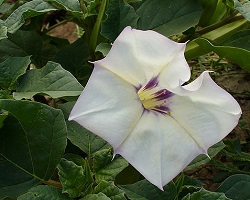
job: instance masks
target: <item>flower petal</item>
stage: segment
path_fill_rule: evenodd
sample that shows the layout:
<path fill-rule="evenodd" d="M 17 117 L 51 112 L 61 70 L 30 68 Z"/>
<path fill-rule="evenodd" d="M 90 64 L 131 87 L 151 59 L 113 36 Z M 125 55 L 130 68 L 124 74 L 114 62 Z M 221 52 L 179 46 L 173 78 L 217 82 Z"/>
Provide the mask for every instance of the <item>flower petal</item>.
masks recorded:
<path fill-rule="evenodd" d="M 159 188 L 163 190 L 163 186 L 173 179 L 179 173 L 198 155 L 201 154 L 206 153 L 180 125 L 173 119 L 170 116 L 161 114 L 154 112 L 145 111 L 142 116 L 137 125 L 132 132 L 127 138 L 115 151 L 115 153 L 120 154 L 148 180 Z"/>
<path fill-rule="evenodd" d="M 118 37 L 114 43 L 109 53 L 105 58 L 101 60 L 95 62 L 97 63 L 113 72 L 123 79 L 137 87 L 138 87 L 148 82 L 152 77 L 156 76 L 165 68 L 169 68 L 168 64 L 170 63 L 172 59 L 179 55 L 179 54 L 183 56 L 186 44 L 177 43 L 156 32 L 148 30 L 148 31 L 135 30 L 130 27 L 126 27 Z M 168 69 L 172 72 L 170 76 L 173 75 L 172 80 L 177 81 L 181 80 L 185 81 L 190 78 L 186 76 L 191 73 L 189 67 L 183 66 L 178 67 L 171 65 L 172 69 Z"/>
<path fill-rule="evenodd" d="M 137 123 L 143 112 L 143 108 L 134 87 L 121 79 L 111 72 L 95 64 L 95 67 L 87 85 L 75 105 L 70 115 L 69 120 L 73 120 L 110 143 L 114 147 L 119 146 L 131 131 Z"/>
<path fill-rule="evenodd" d="M 228 135 L 237 124 L 241 114 L 241 110 L 239 105 L 233 97 L 228 93 L 217 85 L 209 76 L 208 72 L 204 72 L 202 75 L 193 82 L 186 86 L 184 86 L 185 91 L 184 94 L 185 96 L 174 95 L 171 99 L 171 103 L 169 105 L 170 112 L 172 117 L 185 129 L 204 150 L 206 150 L 211 146 L 218 142 Z M 190 91 L 187 93 L 185 92 Z"/>
<path fill-rule="evenodd" d="M 167 67 L 163 68 L 158 77 L 159 83 L 163 86 L 169 90 L 170 90 L 173 88 L 175 88 L 181 85 L 185 82 L 189 80 L 191 74 L 189 66 L 184 56 L 184 51 L 182 51 L 175 55 L 175 57 L 168 63 Z"/>

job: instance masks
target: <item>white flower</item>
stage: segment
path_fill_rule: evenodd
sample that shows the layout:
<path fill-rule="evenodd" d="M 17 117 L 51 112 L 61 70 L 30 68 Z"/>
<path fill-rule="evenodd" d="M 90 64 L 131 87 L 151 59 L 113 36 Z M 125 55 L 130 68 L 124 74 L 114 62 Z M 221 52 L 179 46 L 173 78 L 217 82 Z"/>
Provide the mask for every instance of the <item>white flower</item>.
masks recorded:
<path fill-rule="evenodd" d="M 109 53 L 104 59 L 94 62 L 94 69 L 86 87 L 76 103 L 70 115 L 69 120 L 73 120 L 110 143 L 114 150 L 114 154 L 120 154 L 148 180 L 161 189 L 189 164 L 196 156 L 207 153 L 208 148 L 221 140 L 237 125 L 241 112 L 240 106 L 232 96 L 216 84 L 210 77 L 208 72 L 204 72 L 194 81 L 184 86 L 182 84 L 190 79 L 190 69 L 184 57 L 185 44 L 177 43 L 153 31 L 141 31 L 126 27 L 115 41 Z"/>

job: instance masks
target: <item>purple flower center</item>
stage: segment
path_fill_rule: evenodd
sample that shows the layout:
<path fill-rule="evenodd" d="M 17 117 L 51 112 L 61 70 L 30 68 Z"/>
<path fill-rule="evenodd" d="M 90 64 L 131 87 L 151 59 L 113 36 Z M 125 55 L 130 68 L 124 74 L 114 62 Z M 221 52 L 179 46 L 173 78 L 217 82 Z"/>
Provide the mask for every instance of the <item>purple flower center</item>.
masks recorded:
<path fill-rule="evenodd" d="M 153 77 L 145 86 L 142 86 L 138 91 L 138 95 L 145 109 L 149 110 L 153 110 L 164 114 L 170 114 L 170 110 L 168 106 L 166 106 L 170 104 L 169 98 L 173 96 L 174 94 L 166 89 L 163 89 L 158 86 L 158 81 L 157 77 Z"/>

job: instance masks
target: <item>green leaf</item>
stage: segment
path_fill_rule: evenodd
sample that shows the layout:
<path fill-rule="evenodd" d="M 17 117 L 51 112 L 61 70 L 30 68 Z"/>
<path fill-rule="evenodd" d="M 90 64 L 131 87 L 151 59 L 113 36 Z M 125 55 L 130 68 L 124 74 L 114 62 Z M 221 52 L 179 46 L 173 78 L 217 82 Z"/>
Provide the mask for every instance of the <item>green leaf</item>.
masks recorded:
<path fill-rule="evenodd" d="M 250 20 L 250 11 L 249 13 L 250 7 L 250 3 L 248 0 L 247 2 L 243 4 L 237 0 L 234 0 L 234 5 L 235 9 L 239 11 L 249 22 Z"/>
<path fill-rule="evenodd" d="M 25 18 L 26 19 L 51 11 L 56 10 L 56 8 L 43 0 L 33 0 L 31 1 L 26 3 L 16 9 L 5 21 L 5 23 L 8 29 L 8 32 L 13 33 L 19 29 L 25 22 Z"/>
<path fill-rule="evenodd" d="M 230 199 L 226 197 L 224 193 L 212 192 L 208 191 L 203 188 L 200 191 L 192 193 L 193 194 L 189 194 L 183 198 L 181 199 L 184 200 L 230 200 Z"/>
<path fill-rule="evenodd" d="M 59 177 L 63 187 L 63 193 L 68 193 L 71 198 L 75 198 L 80 196 L 81 192 L 86 190 L 88 187 L 90 183 L 90 180 L 88 180 L 86 174 L 85 169 L 86 171 L 86 166 L 78 165 L 76 164 L 72 161 L 67 160 L 63 158 L 62 159 L 59 165 L 58 166 L 58 171 Z M 87 165 L 86 162 L 85 165 Z"/>
<path fill-rule="evenodd" d="M 67 139 L 67 130 L 62 111 L 39 103 L 28 101 L 0 100 L 0 109 L 6 110 L 11 114 L 8 118 L 4 120 L 4 124 L 0 132 L 0 163 L 1 161 L 0 170 L 0 192 L 6 188 L 10 192 L 9 195 L 12 195 L 14 189 L 19 185 L 22 190 L 22 185 L 30 181 L 34 184 L 34 178 L 42 181 L 50 179 L 65 150 Z"/>
<path fill-rule="evenodd" d="M 250 72 L 250 63 L 248 59 L 250 56 L 250 51 L 242 48 L 233 47 L 229 46 L 216 46 L 206 39 L 202 38 L 197 38 L 199 39 L 194 40 L 198 45 L 205 49 L 209 51 L 212 51 L 219 55 L 221 57 L 228 59 L 233 62 L 237 64 L 245 70 L 249 72 Z"/>
<path fill-rule="evenodd" d="M 7 28 L 4 22 L 5 21 L 0 20 L 0 40 L 1 40 L 8 37 L 7 34 Z"/>
<path fill-rule="evenodd" d="M 27 99 L 31 98 L 36 94 L 41 93 L 50 95 L 53 98 L 57 98 L 67 96 L 76 96 L 80 95 L 83 89 L 81 85 L 72 74 L 62 68 L 59 64 L 51 62 L 47 62 L 49 63 L 42 68 L 30 70 L 24 75 L 20 79 L 19 84 L 14 94 L 14 98 L 17 99 L 27 98 Z"/>
<path fill-rule="evenodd" d="M 151 184 L 151 183 L 144 179 L 144 180 L 138 182 L 130 185 L 123 185 L 119 186 L 131 200 L 147 200 L 158 199 L 171 200 L 175 200 L 176 198 L 177 193 L 177 189 L 174 183 L 172 182 L 168 183 L 165 187 L 164 185 L 164 191 L 162 191 L 155 186 Z"/>
<path fill-rule="evenodd" d="M 240 200 L 245 200 L 250 199 L 250 189 L 249 191 L 250 185 L 250 175 L 238 174 L 237 175 L 233 175 L 226 179 L 217 190 L 217 192 L 223 192 L 228 198 Z"/>
<path fill-rule="evenodd" d="M 133 7 L 128 4 L 123 1 L 125 0 L 111 0 L 109 4 L 109 6 L 106 12 L 107 16 L 107 19 L 102 23 L 101 30 L 101 34 L 105 37 L 109 39 L 110 41 L 114 41 L 123 29 L 127 26 L 131 26 L 136 29 L 139 17 L 136 13 Z"/>
<path fill-rule="evenodd" d="M 1 63 L 0 64 L 0 87 L 9 90 L 14 90 L 16 87 L 18 78 L 25 73 L 27 68 L 30 63 L 30 57 L 12 57 Z"/>
<path fill-rule="evenodd" d="M 103 56 L 106 56 L 109 52 L 112 46 L 110 45 L 112 44 L 106 43 L 100 43 L 96 48 L 96 52 L 101 52 Z"/>
<path fill-rule="evenodd" d="M 94 189 L 93 193 L 98 194 L 98 193 L 102 193 L 104 194 L 112 200 L 126 200 L 125 195 L 124 197 L 124 192 L 121 190 L 116 186 L 115 186 L 113 182 L 101 181 Z"/>
<path fill-rule="evenodd" d="M 62 48 L 58 51 L 53 60 L 53 61 L 61 64 L 63 68 L 70 72 L 77 78 L 81 78 L 85 75 L 90 75 L 89 70 L 91 73 L 92 67 L 88 70 L 86 69 L 86 65 L 87 61 L 90 57 L 90 53 L 87 45 L 84 41 L 82 38 L 79 39 L 73 43 Z"/>
<path fill-rule="evenodd" d="M 250 29 L 246 30 L 245 30 L 237 32 L 234 34 L 220 45 L 224 46 L 228 46 L 233 47 L 240 48 L 250 51 Z"/>
<path fill-rule="evenodd" d="M 48 2 L 54 3 L 54 4 L 63 9 L 71 13 L 77 17 L 83 17 L 83 14 L 80 9 L 80 4 L 78 0 L 45 0 Z"/>
<path fill-rule="evenodd" d="M 240 19 L 242 20 L 238 20 L 225 25 L 214 30 L 202 35 L 201 37 L 204 38 L 206 38 L 217 43 L 221 43 L 228 39 L 231 36 L 238 31 L 243 29 L 249 22 L 245 19 Z M 200 46 L 194 40 L 190 42 L 189 42 L 186 47 L 185 54 L 186 59 L 189 60 L 196 58 L 198 56 L 202 55 L 212 50 L 208 49 L 205 49 Z"/>
<path fill-rule="evenodd" d="M 81 199 L 82 200 L 109 200 L 111 199 L 104 194 L 100 192 L 101 193 L 95 194 L 90 194 Z"/>
<path fill-rule="evenodd" d="M 37 68 L 41 67 L 47 63 L 47 61 L 52 59 L 57 50 L 56 47 L 51 45 L 44 42 L 39 34 L 35 32 L 31 31 L 24 31 L 18 30 L 16 33 L 8 35 L 8 39 L 4 39 L 0 41 L 0 61 L 3 61 L 10 57 L 21 57 L 28 56 L 32 55 L 31 59 L 33 64 L 35 64 Z"/>
<path fill-rule="evenodd" d="M 198 167 L 209 162 L 211 159 L 212 158 L 218 154 L 216 153 L 219 153 L 225 146 L 223 142 L 222 141 L 214 145 L 208 149 L 208 153 L 209 157 L 205 155 L 200 155 L 191 162 L 185 169 L 185 171 L 193 169 Z"/>
<path fill-rule="evenodd" d="M 212 24 L 211 23 L 210 21 L 213 16 L 214 15 L 218 4 L 218 0 L 209 0 L 211 1 L 204 0 L 200 0 L 201 3 L 203 8 L 204 8 L 204 10 L 200 18 L 199 22 L 199 26 L 204 27 Z"/>
<path fill-rule="evenodd" d="M 102 149 L 106 149 L 110 148 L 110 145 L 105 141 L 92 133 L 75 122 L 66 120 L 66 122 L 68 129 L 68 138 L 72 143 L 78 147 L 84 152 L 89 155 L 90 155 Z M 63 112 L 65 116 L 66 119 L 68 119 L 69 114 L 72 109 L 75 102 L 70 102 L 63 104 L 59 105 L 59 107 Z"/>
<path fill-rule="evenodd" d="M 167 36 L 179 33 L 184 31 L 191 27 L 196 25 L 199 21 L 200 17 L 202 13 L 202 8 L 197 0 L 181 0 L 173 1 L 151 0 L 146 0 L 137 11 L 137 13 L 140 17 L 138 24 L 138 28 L 144 30 L 153 29 L 158 32 L 163 34 L 163 35 Z"/>
<path fill-rule="evenodd" d="M 124 169 L 128 166 L 128 164 L 126 160 L 120 156 L 116 156 L 113 160 L 113 157 L 111 149 L 103 149 L 105 150 L 101 150 L 95 153 L 93 159 L 93 167 L 95 175 L 96 181 L 97 182 L 99 182 L 103 180 L 110 181 L 114 181 L 117 174 L 118 174 Z"/>
<path fill-rule="evenodd" d="M 27 193 L 20 196 L 19 196 L 17 200 L 72 200 L 66 195 L 61 193 L 61 191 L 51 186 L 43 185 L 41 185 L 30 189 Z"/>

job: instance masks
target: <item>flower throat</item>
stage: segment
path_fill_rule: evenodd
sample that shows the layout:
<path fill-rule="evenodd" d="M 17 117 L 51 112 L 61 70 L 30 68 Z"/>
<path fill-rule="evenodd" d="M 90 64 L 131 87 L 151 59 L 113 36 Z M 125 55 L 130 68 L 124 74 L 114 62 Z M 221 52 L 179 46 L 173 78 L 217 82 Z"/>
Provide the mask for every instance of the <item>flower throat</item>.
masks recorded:
<path fill-rule="evenodd" d="M 159 87 L 158 86 L 158 81 L 156 76 L 155 78 L 153 78 L 144 86 L 139 89 L 138 92 L 139 99 L 140 99 L 145 109 L 149 110 L 153 110 L 161 113 L 170 115 L 170 110 L 167 105 L 169 103 L 168 98 L 169 98 L 174 95 L 172 93 L 166 89 L 162 89 Z"/>

